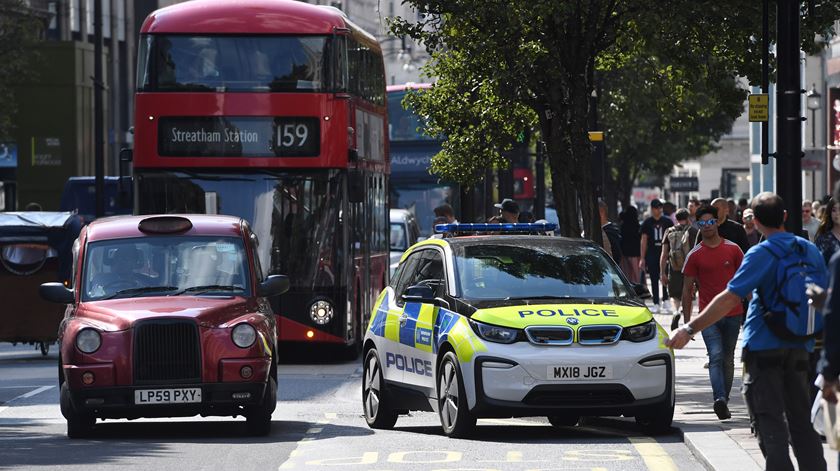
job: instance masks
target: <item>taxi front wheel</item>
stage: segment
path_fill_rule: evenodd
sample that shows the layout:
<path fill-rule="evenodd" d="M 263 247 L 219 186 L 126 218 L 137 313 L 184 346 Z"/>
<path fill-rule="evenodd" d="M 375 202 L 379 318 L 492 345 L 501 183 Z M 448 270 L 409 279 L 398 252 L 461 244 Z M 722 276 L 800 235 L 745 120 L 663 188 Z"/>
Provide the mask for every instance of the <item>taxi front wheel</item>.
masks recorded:
<path fill-rule="evenodd" d="M 246 428 L 249 435 L 254 436 L 266 436 L 271 432 L 272 418 L 272 414 L 276 407 L 277 396 L 277 387 L 275 379 L 270 377 L 266 386 L 262 403 L 246 415 Z"/>
<path fill-rule="evenodd" d="M 391 398 L 387 391 L 376 349 L 370 349 L 365 356 L 363 375 L 363 381 L 362 396 L 364 413 L 367 424 L 372 428 L 379 429 L 391 429 L 396 423 L 398 416 L 391 403 Z"/>
<path fill-rule="evenodd" d="M 437 375 L 438 393 L 438 410 L 444 433 L 450 437 L 458 438 L 468 436 L 473 430 L 476 424 L 476 418 L 469 410 L 462 375 L 457 357 L 453 352 L 447 352 L 442 359 Z"/>
<path fill-rule="evenodd" d="M 66 381 L 61 385 L 60 396 L 60 405 L 61 411 L 67 422 L 67 436 L 71 439 L 85 438 L 91 435 L 93 431 L 95 423 L 95 417 L 82 414 L 75 409 L 70 398 L 70 394 L 69 387 Z"/>

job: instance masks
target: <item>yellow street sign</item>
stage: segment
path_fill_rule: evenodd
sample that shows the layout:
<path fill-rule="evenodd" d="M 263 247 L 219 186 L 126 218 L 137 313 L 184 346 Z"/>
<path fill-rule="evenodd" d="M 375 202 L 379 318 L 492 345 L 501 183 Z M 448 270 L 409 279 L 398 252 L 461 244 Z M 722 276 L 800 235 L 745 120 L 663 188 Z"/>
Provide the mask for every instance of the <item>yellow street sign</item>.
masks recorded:
<path fill-rule="evenodd" d="M 604 140 L 604 133 L 601 131 L 590 131 L 591 132 L 588 132 L 589 136 L 589 140 L 592 142 L 600 142 Z"/>
<path fill-rule="evenodd" d="M 749 122 L 769 122 L 769 98 L 768 94 L 751 94 L 749 97 Z"/>

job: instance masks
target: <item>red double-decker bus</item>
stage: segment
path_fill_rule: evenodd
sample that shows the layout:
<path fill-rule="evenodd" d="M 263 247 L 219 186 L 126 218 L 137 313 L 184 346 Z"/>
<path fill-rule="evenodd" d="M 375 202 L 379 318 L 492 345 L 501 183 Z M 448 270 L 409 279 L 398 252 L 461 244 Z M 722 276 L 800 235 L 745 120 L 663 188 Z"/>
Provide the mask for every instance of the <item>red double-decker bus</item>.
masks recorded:
<path fill-rule="evenodd" d="M 324 342 L 354 346 L 359 345 L 375 297 L 387 282 L 388 252 L 387 178 L 389 173 L 385 76 L 381 50 L 375 39 L 352 24 L 340 10 L 289 0 L 192 0 L 155 11 L 143 22 L 139 42 L 133 161 L 136 213 L 196 213 L 237 215 L 247 220 L 258 239 L 257 251 L 264 275 L 285 274 L 291 278 L 292 288 L 272 305 L 279 318 L 279 340 Z"/>

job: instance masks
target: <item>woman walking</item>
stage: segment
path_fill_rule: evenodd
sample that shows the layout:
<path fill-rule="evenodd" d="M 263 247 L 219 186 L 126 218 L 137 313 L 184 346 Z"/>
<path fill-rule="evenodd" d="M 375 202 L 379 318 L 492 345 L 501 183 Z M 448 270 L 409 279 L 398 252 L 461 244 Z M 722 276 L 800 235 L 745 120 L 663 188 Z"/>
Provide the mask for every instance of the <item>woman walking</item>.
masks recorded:
<path fill-rule="evenodd" d="M 825 209 L 818 228 L 814 242 L 817 246 L 822 254 L 827 265 L 832 256 L 840 250 L 840 206 L 834 198 L 832 198 Z"/>

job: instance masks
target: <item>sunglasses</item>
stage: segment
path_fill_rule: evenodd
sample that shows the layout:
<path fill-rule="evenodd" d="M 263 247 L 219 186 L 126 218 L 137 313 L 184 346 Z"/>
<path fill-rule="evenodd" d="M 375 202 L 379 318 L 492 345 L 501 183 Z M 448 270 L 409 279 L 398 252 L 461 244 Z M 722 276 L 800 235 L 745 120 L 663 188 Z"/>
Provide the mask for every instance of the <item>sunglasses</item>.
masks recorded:
<path fill-rule="evenodd" d="M 698 227 L 712 226 L 716 224 L 716 219 L 710 219 L 708 220 L 698 220 L 697 223 Z"/>

